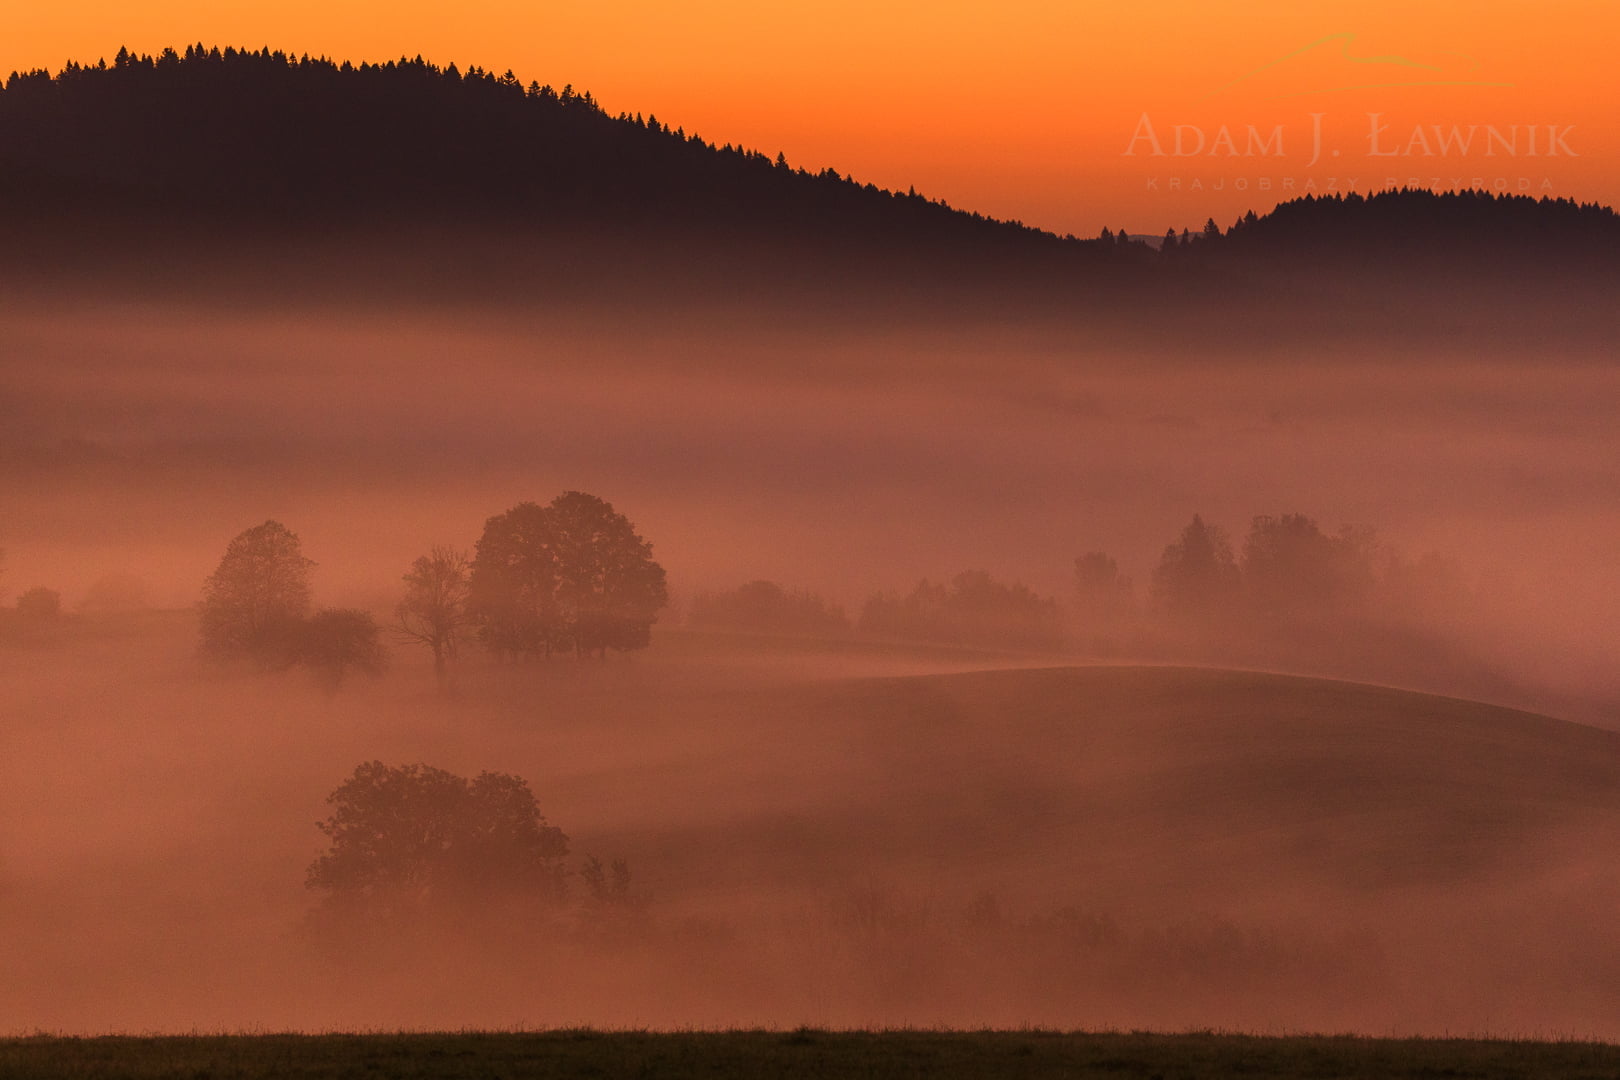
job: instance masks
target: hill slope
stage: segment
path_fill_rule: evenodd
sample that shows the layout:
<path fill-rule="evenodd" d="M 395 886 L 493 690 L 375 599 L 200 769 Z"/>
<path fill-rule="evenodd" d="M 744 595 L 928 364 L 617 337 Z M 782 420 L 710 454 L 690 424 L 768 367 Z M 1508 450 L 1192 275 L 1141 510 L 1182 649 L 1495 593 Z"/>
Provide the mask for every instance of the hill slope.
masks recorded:
<path fill-rule="evenodd" d="M 1433 288 L 1460 274 L 1462 295 L 1483 276 L 1523 301 L 1526 278 L 1602 276 L 1606 286 L 1620 265 L 1620 217 L 1604 207 L 1475 193 L 1396 192 L 1369 198 L 1295 200 L 1213 238 L 1158 253 L 1141 242 L 1081 241 L 951 208 L 916 194 L 883 190 L 828 168 L 815 175 L 756 149 L 713 144 L 650 116 L 610 115 L 588 94 L 415 59 L 360 66 L 275 52 L 197 47 L 10 76 L 0 93 L 0 226 L 30 265 L 67 257 L 75 248 L 169 250 L 184 240 L 187 258 L 222 257 L 328 230 L 411 237 L 457 267 L 446 278 L 536 276 L 538 266 L 493 259 L 481 232 L 534 239 L 582 269 L 605 256 L 608 275 L 620 275 L 651 256 L 663 272 L 747 250 L 739 265 L 781 274 L 799 266 L 798 287 L 833 273 L 941 281 L 966 274 L 975 288 L 993 291 L 1009 274 L 1023 291 L 1042 290 L 1044 307 L 1063 309 L 1085 285 L 1137 283 L 1135 316 L 1162 322 L 1164 300 L 1184 303 L 1236 295 L 1209 282 L 1239 272 L 1294 293 L 1313 269 L 1363 281 L 1383 297 L 1404 295 L 1392 278 Z M 347 276 L 374 276 L 397 260 L 397 252 L 369 263 L 350 252 L 341 265 Z M 421 236 L 434 226 L 474 233 L 473 242 Z"/>
<path fill-rule="evenodd" d="M 1047 246 L 1057 241 L 1051 234 L 958 211 L 913 194 L 888 192 L 827 170 L 814 175 L 756 150 L 713 144 L 649 117 L 607 114 L 590 95 L 472 69 L 465 73 L 418 59 L 360 66 L 275 52 L 192 47 L 153 58 L 121 52 L 115 62 L 12 75 L 0 93 L 0 171 L 10 213 L 94 208 L 103 215 L 141 213 L 248 224 L 390 223 L 410 219 L 538 225 L 597 220 L 628 227 L 698 225 L 756 232 L 787 229 L 873 230 L 918 242 L 938 233 L 959 242 Z"/>
<path fill-rule="evenodd" d="M 3 941 L 11 975 L 0 998 L 15 1027 L 62 1030 L 594 1024 L 1212 1024 L 1373 1031 L 1614 1029 L 1611 844 L 1620 830 L 1620 735 L 1508 710 L 1366 686 L 1247 673 L 1146 667 L 954 671 L 969 659 L 893 649 L 655 649 L 633 664 L 471 668 L 455 702 L 431 695 L 431 675 L 406 656 L 389 680 L 330 700 L 296 682 L 188 678 L 177 660 L 191 640 L 183 618 L 173 629 L 1 657 L 21 738 L 5 762 Z M 443 938 L 402 941 L 402 956 L 330 958 L 294 931 L 313 901 L 302 885 L 325 795 L 361 760 L 509 771 L 525 778 L 578 857 L 627 858 L 650 921 L 629 933 L 539 957 L 508 947 L 514 927 L 485 927 L 496 947 L 480 953 L 474 926 Z"/>
<path fill-rule="evenodd" d="M 1620 822 L 1620 734 L 1472 702 L 1335 681 L 1192 668 L 1085 667 L 858 680 L 735 705 L 739 725 L 752 715 L 771 732 L 755 759 L 723 754 L 760 801 L 753 806 L 726 804 L 737 829 L 724 847 L 749 851 L 732 869 L 772 864 L 808 883 L 838 867 L 853 878 L 892 865 L 897 880 L 931 877 L 1048 900 L 1059 894 L 1111 907 L 1185 909 L 1189 895 L 1236 911 L 1291 890 L 1372 898 L 1387 888 L 1480 887 L 1537 873 L 1557 858 L 1557 831 L 1573 823 Z M 697 835 L 726 825 L 696 820 L 682 837 L 702 851 Z M 688 845 L 673 835 L 635 845 L 647 851 Z M 784 852 L 809 848 L 815 858 L 789 866 Z M 778 740 L 795 745 L 791 757 L 764 749 Z"/>

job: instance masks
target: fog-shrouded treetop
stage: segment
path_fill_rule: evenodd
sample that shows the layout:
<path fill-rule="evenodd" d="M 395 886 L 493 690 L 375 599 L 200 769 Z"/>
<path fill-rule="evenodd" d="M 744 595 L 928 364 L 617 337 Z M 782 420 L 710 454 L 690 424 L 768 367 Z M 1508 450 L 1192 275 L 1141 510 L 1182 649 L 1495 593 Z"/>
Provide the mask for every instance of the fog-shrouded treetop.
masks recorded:
<path fill-rule="evenodd" d="M 544 507 L 528 501 L 488 520 L 471 565 L 469 607 L 482 641 L 499 655 L 511 658 L 539 656 L 567 650 L 586 655 L 643 648 L 650 642 L 650 629 L 668 599 L 664 568 L 652 558 L 650 543 L 637 534 L 632 523 L 603 499 L 581 492 L 565 492 Z"/>

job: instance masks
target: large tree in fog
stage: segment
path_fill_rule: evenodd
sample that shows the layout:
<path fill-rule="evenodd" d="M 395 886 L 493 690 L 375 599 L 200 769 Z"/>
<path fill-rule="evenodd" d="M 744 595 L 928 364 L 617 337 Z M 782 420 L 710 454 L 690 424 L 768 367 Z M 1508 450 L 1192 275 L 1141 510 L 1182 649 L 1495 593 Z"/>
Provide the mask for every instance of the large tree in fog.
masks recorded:
<path fill-rule="evenodd" d="M 469 579 L 469 610 L 476 625 L 479 639 L 496 654 L 508 658 L 549 654 L 561 643 L 556 607 L 556 556 L 551 514 L 547 508 L 526 501 L 500 515 L 490 517 L 476 546 Z"/>
<path fill-rule="evenodd" d="M 303 556 L 297 536 L 272 519 L 239 534 L 230 543 L 215 572 L 205 581 L 200 609 L 201 646 L 206 654 L 222 660 L 246 658 L 268 666 L 295 661 L 298 630 L 309 609 L 312 597 L 310 578 L 314 563 Z"/>
<path fill-rule="evenodd" d="M 887 638 L 940 641 L 993 648 L 1054 649 L 1062 645 L 1063 630 L 1057 605 L 1053 599 L 1039 596 L 1022 583 L 1001 583 L 982 570 L 971 570 L 958 574 L 948 586 L 923 580 L 906 595 L 875 594 L 866 601 L 858 625 L 862 633 Z"/>
<path fill-rule="evenodd" d="M 469 625 L 470 563 L 465 552 L 446 546 L 434 546 L 428 554 L 417 558 L 404 578 L 407 592 L 395 609 L 397 636 L 408 642 L 426 647 L 432 652 L 436 674 L 442 684 L 448 684 L 461 642 Z"/>
<path fill-rule="evenodd" d="M 584 654 L 646 647 L 650 639 L 650 627 L 668 600 L 664 569 L 651 556 L 651 545 L 636 533 L 633 524 L 604 500 L 582 492 L 566 492 L 544 507 L 526 502 L 488 520 L 471 566 L 469 607 L 483 642 L 505 656 L 546 655 L 568 649 Z"/>
<path fill-rule="evenodd" d="M 550 504 L 557 561 L 557 609 L 570 644 L 581 654 L 644 648 L 650 643 L 650 629 L 667 600 L 666 571 L 651 557 L 651 545 L 635 532 L 633 524 L 603 499 L 581 492 L 565 492 Z"/>

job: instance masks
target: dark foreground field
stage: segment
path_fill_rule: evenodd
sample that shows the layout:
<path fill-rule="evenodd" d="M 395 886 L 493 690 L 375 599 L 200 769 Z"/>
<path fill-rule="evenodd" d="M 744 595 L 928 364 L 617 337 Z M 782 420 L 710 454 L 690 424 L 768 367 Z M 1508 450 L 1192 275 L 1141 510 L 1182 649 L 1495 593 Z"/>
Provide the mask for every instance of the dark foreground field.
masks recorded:
<path fill-rule="evenodd" d="M 299 1035 L 169 1037 L 31 1038 L 0 1040 L 0 1077 L 152 1077 L 241 1078 L 264 1077 L 895 1077 L 996 1076 L 1019 1077 L 1384 1077 L 1573 1078 L 1620 1077 L 1620 1046 L 1600 1043 L 1487 1040 L 1406 1040 L 1319 1036 L 1286 1038 L 1204 1034 L 1067 1034 L 1051 1032 L 830 1032 L 802 1029 L 793 1032 L 611 1033 L 586 1030 L 517 1034 Z"/>

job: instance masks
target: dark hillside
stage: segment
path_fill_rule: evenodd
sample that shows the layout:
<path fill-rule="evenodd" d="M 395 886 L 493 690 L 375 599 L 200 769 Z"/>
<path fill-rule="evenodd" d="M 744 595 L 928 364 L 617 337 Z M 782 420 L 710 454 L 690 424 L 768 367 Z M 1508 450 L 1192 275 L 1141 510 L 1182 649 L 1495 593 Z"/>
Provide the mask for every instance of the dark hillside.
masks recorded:
<path fill-rule="evenodd" d="M 807 227 L 882 231 L 897 238 L 937 233 L 977 243 L 1025 245 L 1038 251 L 1059 244 L 1052 234 L 959 211 L 914 194 L 894 193 L 827 171 L 815 175 L 755 150 L 715 145 L 650 117 L 608 114 L 589 93 L 519 82 L 515 76 L 409 60 L 360 66 L 275 52 L 193 47 L 152 58 L 121 53 L 113 63 L 11 75 L 0 95 L 0 173 L 12 215 L 78 209 L 284 224 L 388 221 L 405 214 L 452 222 L 538 223 L 600 219 L 622 224 L 699 223 L 758 229 Z"/>
<path fill-rule="evenodd" d="M 1096 341 L 1244 349 L 1287 342 L 1300 333 L 1456 338 L 1482 331 L 1494 342 L 1602 341 L 1616 318 L 1605 299 L 1620 280 L 1620 220 L 1608 207 L 1477 193 L 1392 192 L 1368 198 L 1304 198 L 1158 250 L 1118 237 L 1079 241 L 857 181 L 830 168 L 814 174 L 760 150 L 712 143 L 651 116 L 607 113 L 589 93 L 413 59 L 368 64 L 204 46 L 11 75 L 0 94 L 0 274 L 26 290 L 65 282 L 79 296 L 106 288 L 250 297 L 256 302 L 403 296 L 494 302 L 634 293 L 640 302 L 755 304 L 816 312 L 815 318 L 1031 319 L 1081 327 Z"/>

